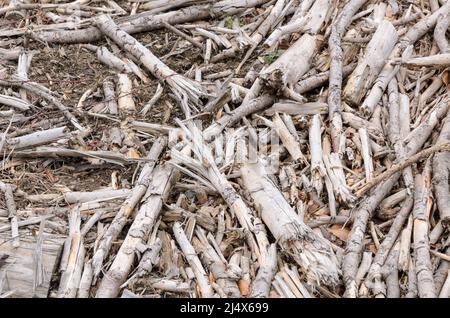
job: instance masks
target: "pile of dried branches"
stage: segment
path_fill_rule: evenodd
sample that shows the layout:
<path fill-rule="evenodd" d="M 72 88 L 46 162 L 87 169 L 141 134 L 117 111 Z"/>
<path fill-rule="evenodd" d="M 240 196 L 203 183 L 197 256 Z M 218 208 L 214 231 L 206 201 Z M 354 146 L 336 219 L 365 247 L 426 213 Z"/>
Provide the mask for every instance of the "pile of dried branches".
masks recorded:
<path fill-rule="evenodd" d="M 49 297 L 450 297 L 450 196 L 449 192 L 450 142 L 449 44 L 450 0 L 415 1 L 329 0 L 219 0 L 42 1 L 10 0 L 0 10 L 0 60 L 1 190 L 4 199 L 0 211 L 0 242 L 11 241 L 18 247 L 23 236 L 33 236 L 37 246 L 56 237 L 66 239 Z M 62 83 L 59 91 L 51 89 L 52 81 L 59 81 L 41 69 L 49 81 L 36 80 L 33 63 L 43 50 L 58 50 L 63 60 L 72 58 L 63 50 L 71 47 L 108 72 L 97 80 L 82 74 L 79 79 L 90 84 L 73 99 L 67 97 Z M 168 54 L 161 56 L 159 47 L 144 36 L 156 32 L 166 44 Z M 107 172 L 100 185 L 83 178 L 83 171 Z M 10 291 L 0 275 L 0 296 L 20 296 L 20 291 Z M 37 252 L 34 281 L 38 286 L 43 272 Z M 52 186 L 32 182 L 40 172 L 45 173 Z M 75 174 L 58 182 L 58 175 L 64 167 Z M 152 98 L 137 97 L 150 90 Z M 60 71 L 69 75 L 73 70 L 65 68 Z"/>

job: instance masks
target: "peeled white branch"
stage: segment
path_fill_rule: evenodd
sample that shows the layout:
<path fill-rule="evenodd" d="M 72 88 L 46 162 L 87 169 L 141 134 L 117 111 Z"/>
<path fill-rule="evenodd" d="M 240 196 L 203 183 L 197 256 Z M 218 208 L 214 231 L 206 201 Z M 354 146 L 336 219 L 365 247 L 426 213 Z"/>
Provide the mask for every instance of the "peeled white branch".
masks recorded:
<path fill-rule="evenodd" d="M 260 72 L 260 76 L 264 81 L 268 85 L 275 88 L 282 88 L 288 85 L 295 85 L 301 77 L 310 69 L 312 59 L 316 52 L 318 45 L 317 36 L 312 36 L 308 34 L 305 34 L 292 45 L 274 62 L 266 68 L 265 68 Z"/>
<path fill-rule="evenodd" d="M 135 111 L 136 107 L 132 96 L 132 83 L 130 79 L 127 74 L 118 74 L 118 106 L 119 110 L 127 112 L 131 111 Z"/>
<path fill-rule="evenodd" d="M 339 271 L 336 258 L 332 250 L 326 241 L 314 233 L 311 228 L 304 224 L 298 215 L 288 203 L 282 194 L 267 177 L 267 173 L 261 163 L 252 164 L 248 163 L 241 168 L 242 177 L 246 188 L 250 193 L 253 199 L 260 208 L 262 219 L 280 246 L 286 253 L 290 254 L 301 267 L 307 276 L 308 281 L 315 285 L 319 285 L 323 283 L 327 285 L 334 285 L 338 283 Z"/>
<path fill-rule="evenodd" d="M 185 257 L 193 271 L 196 278 L 200 293 L 202 298 L 206 298 L 213 297 L 214 293 L 205 270 L 202 265 L 193 247 L 189 241 L 180 223 L 175 222 L 173 226 L 173 232 L 178 244 L 183 252 Z"/>
<path fill-rule="evenodd" d="M 61 262 L 63 268 L 58 291 L 58 296 L 64 298 L 74 298 L 77 294 L 78 289 L 82 275 L 83 268 L 84 264 L 85 250 L 82 237 L 80 231 L 80 227 L 81 221 L 79 207 L 76 206 L 71 210 L 69 218 L 69 235 L 66 241 Z"/>
<path fill-rule="evenodd" d="M 343 91 L 344 98 L 354 105 L 358 105 L 361 100 L 376 79 L 385 64 L 386 59 L 388 58 L 396 43 L 398 38 L 397 33 L 393 25 L 387 21 L 383 21 L 378 27 L 367 47 L 363 58 L 350 76 L 346 85 Z"/>
<path fill-rule="evenodd" d="M 31 108 L 32 106 L 31 104 L 26 101 L 19 98 L 14 97 L 0 94 L 0 104 L 1 104 L 12 107 L 18 109 L 22 111 L 25 111 Z"/>
<path fill-rule="evenodd" d="M 424 57 L 422 57 L 412 58 L 402 62 L 404 64 L 410 66 L 420 66 L 418 67 L 426 66 L 431 67 L 429 66 L 434 66 L 445 67 L 449 65 L 450 65 L 450 53 L 445 53 L 441 54 Z"/>

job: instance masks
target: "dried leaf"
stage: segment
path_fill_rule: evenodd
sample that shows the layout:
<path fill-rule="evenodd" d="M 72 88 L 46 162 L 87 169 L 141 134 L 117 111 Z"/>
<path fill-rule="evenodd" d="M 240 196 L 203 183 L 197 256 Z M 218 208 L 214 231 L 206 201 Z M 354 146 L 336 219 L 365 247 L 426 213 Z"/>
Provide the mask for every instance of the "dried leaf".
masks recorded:
<path fill-rule="evenodd" d="M 374 243 L 371 243 L 369 246 L 369 250 L 374 254 L 378 253 L 377 252 L 377 249 Z"/>
<path fill-rule="evenodd" d="M 448 86 L 450 81 L 450 79 L 449 70 L 446 70 L 442 73 L 441 78 L 444 84 Z"/>
<path fill-rule="evenodd" d="M 250 293 L 250 288 L 248 282 L 242 279 L 241 278 L 238 282 L 238 285 L 241 295 L 244 296 L 244 297 L 249 295 Z"/>
<path fill-rule="evenodd" d="M 137 150 L 133 148 L 131 148 L 127 151 L 126 156 L 126 157 L 135 159 L 139 159 L 140 157 L 140 156 Z"/>
<path fill-rule="evenodd" d="M 332 225 L 329 229 L 328 227 L 328 231 L 343 241 L 347 241 L 350 231 L 347 227 L 342 227 L 342 225 L 336 224 L 334 225 Z"/>

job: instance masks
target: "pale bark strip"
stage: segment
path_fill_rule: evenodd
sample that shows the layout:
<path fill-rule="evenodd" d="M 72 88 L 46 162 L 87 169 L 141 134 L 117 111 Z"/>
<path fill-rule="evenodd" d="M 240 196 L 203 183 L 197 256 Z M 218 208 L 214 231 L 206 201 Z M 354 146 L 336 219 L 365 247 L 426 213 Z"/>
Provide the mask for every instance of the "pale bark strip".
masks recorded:
<path fill-rule="evenodd" d="M 329 0 L 316 0 L 309 10 L 306 16 L 307 22 L 303 29 L 306 32 L 312 35 L 318 34 L 324 22 L 327 17 L 328 12 L 333 2 Z"/>
<path fill-rule="evenodd" d="M 150 283 L 153 288 L 161 290 L 161 291 L 165 291 L 179 293 L 190 293 L 192 289 L 189 283 L 175 280 L 161 279 L 152 279 L 151 278 Z"/>
<path fill-rule="evenodd" d="M 444 232 L 444 228 L 441 221 L 439 221 L 433 228 L 429 235 L 430 244 L 435 244 L 439 241 L 441 236 Z"/>
<path fill-rule="evenodd" d="M 276 244 L 270 244 L 267 239 L 267 235 L 265 231 L 264 224 L 257 218 L 254 223 L 255 223 L 255 235 L 258 242 L 259 247 L 261 254 L 259 268 L 256 276 L 251 285 L 251 293 L 250 297 L 259 298 L 267 298 L 269 295 L 272 283 L 277 270 L 277 255 Z"/>
<path fill-rule="evenodd" d="M 279 245 L 286 253 L 291 254 L 294 259 L 301 267 L 306 274 L 309 282 L 315 285 L 319 285 L 323 283 L 327 285 L 334 285 L 338 283 L 339 270 L 337 266 L 337 260 L 332 250 L 325 240 L 315 234 L 312 229 L 305 225 L 298 215 L 288 203 L 284 197 L 268 178 L 267 173 L 261 163 L 252 164 L 248 163 L 241 168 L 242 177 L 246 188 L 250 193 L 256 204 L 260 207 L 262 219 L 273 235 L 277 240 Z"/>
<path fill-rule="evenodd" d="M 400 129 L 401 126 L 400 121 L 400 105 L 397 80 L 394 78 L 388 83 L 389 103 L 389 138 L 391 142 L 394 146 L 398 143 L 401 138 Z"/>
<path fill-rule="evenodd" d="M 14 60 L 14 61 L 18 59 L 21 53 L 22 50 L 19 46 L 18 48 L 10 49 L 8 49 L 0 48 L 0 58 L 3 60 Z"/>
<path fill-rule="evenodd" d="M 180 8 L 183 7 L 188 6 L 198 1 L 193 0 L 161 0 L 147 1 L 143 0 L 145 1 L 130 1 L 135 3 L 138 2 L 142 2 L 140 6 L 140 9 L 148 11 L 150 11 L 155 14 L 161 12 L 169 11 L 172 9 Z"/>
<path fill-rule="evenodd" d="M 82 275 L 83 268 L 84 264 L 85 250 L 83 239 L 81 235 L 80 228 L 81 221 L 79 207 L 75 206 L 71 211 L 69 217 L 69 234 L 64 247 L 65 252 L 62 257 L 67 256 L 67 258 L 64 263 L 64 267 L 62 268 L 63 272 L 61 276 L 58 292 L 58 297 L 63 298 L 74 298 L 77 294 L 78 289 Z"/>
<path fill-rule="evenodd" d="M 86 45 L 82 45 L 82 47 L 87 49 L 96 53 L 99 61 L 113 69 L 119 72 L 124 73 L 132 73 L 132 70 L 128 64 L 108 50 L 105 46 L 98 46 L 87 44 Z"/>
<path fill-rule="evenodd" d="M 31 61 L 33 56 L 35 52 L 33 51 L 28 51 L 28 52 L 24 50 L 21 53 L 18 60 L 17 72 L 17 76 L 22 79 L 24 80 L 28 80 L 28 71 L 31 64 Z M 20 88 L 19 93 L 22 99 L 27 100 L 27 95 L 25 90 Z"/>
<path fill-rule="evenodd" d="M 128 157 L 116 151 L 90 151 L 76 150 L 67 148 L 55 147 L 40 146 L 33 149 L 14 151 L 14 157 L 19 158 L 62 158 L 66 157 L 81 158 L 95 158 L 107 162 L 123 166 L 123 163 L 137 162 L 142 160 Z"/>
<path fill-rule="evenodd" d="M 153 107 L 160 98 L 164 90 L 162 85 L 159 82 L 155 93 L 152 97 L 143 107 L 141 111 L 142 116 L 143 115 L 146 115 L 149 110 Z"/>
<path fill-rule="evenodd" d="M 403 160 L 403 158 L 406 158 L 405 151 L 403 143 L 403 139 L 409 134 L 410 130 L 410 117 L 409 98 L 405 95 L 399 93 L 399 112 L 400 140 L 394 145 L 394 149 L 399 155 L 399 160 Z M 403 170 L 403 179 L 405 184 L 407 188 L 407 193 L 412 195 L 414 184 L 414 179 L 412 169 L 411 167 L 408 167 Z M 395 88 L 397 89 L 397 85 Z"/>
<path fill-rule="evenodd" d="M 101 282 L 96 294 L 96 298 L 110 298 L 119 295 L 121 285 L 126 281 L 127 277 L 130 272 L 137 253 L 139 245 L 145 244 L 147 237 L 152 229 L 160 213 L 164 201 L 167 197 L 172 186 L 176 174 L 174 168 L 168 164 L 164 164 L 156 167 L 152 174 L 152 178 L 148 186 L 142 205 L 137 213 L 125 239 L 122 244 L 112 264 Z"/>
<path fill-rule="evenodd" d="M 18 229 L 19 227 L 18 222 L 16 205 L 14 200 L 13 189 L 11 185 L 9 184 L 3 184 L 2 182 L 2 191 L 4 191 L 5 201 L 8 212 L 8 219 L 10 220 L 11 226 L 11 236 L 13 247 L 19 247 L 20 245 L 19 231 Z"/>
<path fill-rule="evenodd" d="M 110 79 L 105 79 L 102 86 L 104 94 L 104 101 L 106 108 L 109 113 L 113 115 L 117 115 L 118 113 L 118 107 L 115 94 L 114 85 Z"/>
<path fill-rule="evenodd" d="M 82 275 L 80 281 L 79 288 L 78 286 L 77 298 L 89 298 L 90 294 L 90 290 L 93 277 L 93 272 L 92 263 L 93 262 L 89 261 L 85 263 Z"/>
<path fill-rule="evenodd" d="M 132 112 L 136 110 L 136 108 L 132 95 L 132 82 L 127 74 L 118 74 L 118 83 L 117 87 L 118 95 L 118 107 L 121 112 Z"/>
<path fill-rule="evenodd" d="M 320 115 L 314 115 L 311 121 L 309 132 L 309 140 L 311 159 L 311 181 L 313 186 L 316 190 L 319 197 L 323 188 L 323 178 L 326 174 L 326 170 L 323 161 L 321 130 Z"/>
<path fill-rule="evenodd" d="M 424 171 L 423 174 L 416 175 L 415 182 L 414 204 L 413 215 L 414 221 L 413 236 L 415 256 L 415 264 L 417 279 L 418 292 L 420 298 L 434 298 L 437 296 L 433 276 L 429 245 L 428 233 L 429 231 L 429 215 L 432 203 L 432 200 L 430 196 L 430 181 L 429 171 Z M 429 170 L 426 166 L 425 170 Z"/>
<path fill-rule="evenodd" d="M 130 216 L 131 216 L 134 209 L 146 192 L 151 180 L 151 174 L 160 155 L 167 142 L 164 136 L 157 140 L 156 140 L 149 152 L 147 157 L 150 161 L 146 163 L 141 171 L 137 183 L 132 192 L 124 202 L 115 217 L 99 242 L 98 247 L 93 256 L 92 261 L 94 272 L 94 277 L 98 276 L 101 270 L 105 258 L 109 252 L 113 241 L 118 237 Z"/>
<path fill-rule="evenodd" d="M 321 113 L 329 107 L 326 103 L 318 102 L 304 103 L 300 102 L 292 102 L 290 101 L 286 102 L 277 102 L 262 114 L 271 116 L 277 112 L 282 113 L 289 115 L 315 115 Z"/>
<path fill-rule="evenodd" d="M 370 141 L 369 137 L 365 128 L 360 128 L 358 131 L 361 143 L 361 151 L 364 163 L 364 168 L 366 177 L 366 181 L 369 182 L 372 180 L 373 168 L 372 156 L 370 146 Z"/>
<path fill-rule="evenodd" d="M 268 48 L 272 47 L 275 43 L 277 43 L 279 39 L 286 35 L 296 32 L 303 31 L 303 27 L 304 27 L 307 21 L 305 17 L 301 17 L 297 19 L 293 17 L 289 23 L 283 26 L 280 26 L 275 29 L 266 40 L 263 45 Z"/>
<path fill-rule="evenodd" d="M 360 284 L 363 280 L 369 269 L 373 261 L 372 258 L 372 252 L 364 252 L 362 256 L 362 258 L 361 263 L 357 272 L 355 280 L 356 284 L 359 289 Z"/>
<path fill-rule="evenodd" d="M 199 289 L 202 298 L 209 298 L 213 296 L 214 292 L 208 278 L 207 274 L 200 261 L 194 249 L 188 239 L 180 223 L 175 222 L 173 226 L 173 232 L 178 244 L 195 275 Z"/>
<path fill-rule="evenodd" d="M 101 15 L 95 21 L 97 27 L 106 35 L 119 45 L 138 59 L 147 70 L 159 79 L 166 82 L 172 89 L 175 95 L 176 95 L 182 100 L 187 98 L 196 105 L 200 103 L 199 98 L 204 95 L 204 91 L 201 85 L 176 73 L 160 60 L 148 49 L 114 23 L 114 22 L 109 16 Z"/>
<path fill-rule="evenodd" d="M 409 262 L 408 275 L 408 291 L 406 295 L 405 294 L 405 298 L 416 298 L 417 296 L 417 278 L 414 259 L 413 260 L 413 255 Z"/>
<path fill-rule="evenodd" d="M 410 253 L 411 246 L 413 226 L 413 219 L 411 215 L 408 217 L 408 221 L 406 225 L 406 226 L 401 233 L 400 240 L 400 250 L 398 259 L 398 263 L 399 269 L 405 272 L 408 270 L 410 259 L 411 261 L 411 251 Z M 414 198 L 408 198 L 411 200 Z"/>
<path fill-rule="evenodd" d="M 46 223 L 46 218 L 42 218 L 40 223 L 38 235 L 37 234 L 35 249 L 33 255 L 34 266 L 33 271 L 33 293 L 35 294 L 37 287 L 42 286 L 44 280 L 45 274 L 45 269 L 43 265 L 43 253 L 42 253 L 44 238 L 44 231 Z M 1 292 L 1 286 L 0 289 Z"/>

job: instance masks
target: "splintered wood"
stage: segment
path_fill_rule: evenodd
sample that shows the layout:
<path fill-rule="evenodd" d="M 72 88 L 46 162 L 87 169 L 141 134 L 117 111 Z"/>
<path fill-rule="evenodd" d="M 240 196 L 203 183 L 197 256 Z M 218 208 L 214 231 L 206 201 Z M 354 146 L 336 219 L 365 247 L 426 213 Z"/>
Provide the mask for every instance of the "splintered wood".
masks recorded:
<path fill-rule="evenodd" d="M 0 297 L 107 298 L 165 298 L 169 297 L 266 298 L 401 298 L 450 297 L 450 45 L 449 40 L 450 0 L 344 0 L 208 0 L 0 1 L 0 117 L 0 198 Z"/>

